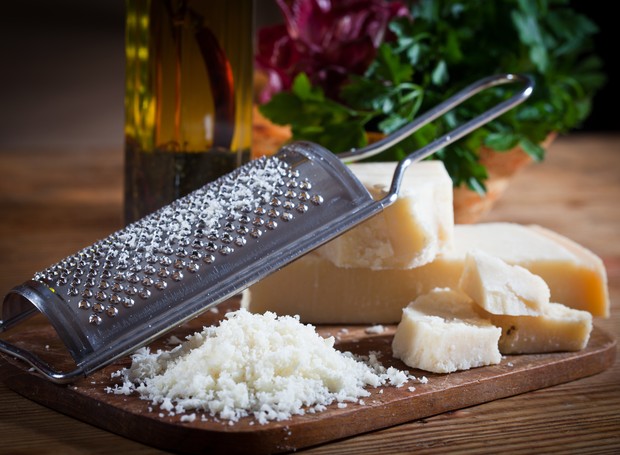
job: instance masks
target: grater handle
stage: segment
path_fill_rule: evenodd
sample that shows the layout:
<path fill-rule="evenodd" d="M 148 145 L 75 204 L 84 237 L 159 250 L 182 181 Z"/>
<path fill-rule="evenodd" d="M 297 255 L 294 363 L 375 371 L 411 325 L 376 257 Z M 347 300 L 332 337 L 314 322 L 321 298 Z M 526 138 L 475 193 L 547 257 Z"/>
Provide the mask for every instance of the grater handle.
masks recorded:
<path fill-rule="evenodd" d="M 478 128 L 484 125 L 526 100 L 532 93 L 535 85 L 533 80 L 530 76 L 506 74 L 507 75 L 493 76 L 482 79 L 459 92 L 446 102 L 439 105 L 440 108 L 444 103 L 452 108 L 485 89 L 507 83 L 521 82 L 525 85 L 521 91 L 472 119 L 440 137 L 429 144 L 413 152 L 398 163 L 392 180 L 391 187 L 386 199 L 392 201 L 397 198 L 404 173 L 411 164 L 427 157 L 454 142 Z"/>
<path fill-rule="evenodd" d="M 521 90 L 510 98 L 496 105 L 469 121 L 442 136 L 424 147 L 413 152 L 399 162 L 394 174 L 390 190 L 385 199 L 393 202 L 397 197 L 404 173 L 408 166 L 427 157 L 494 119 L 526 100 L 533 92 L 535 84 L 531 76 L 507 73 L 495 75 L 483 78 L 471 84 L 425 113 L 407 125 L 382 139 L 366 147 L 338 154 L 338 156 L 342 161 L 353 162 L 374 156 L 395 145 L 425 125 L 451 110 L 482 91 L 500 85 L 519 82 L 524 86 Z"/>
<path fill-rule="evenodd" d="M 0 339 L 0 352 L 6 353 L 31 365 L 37 371 L 45 376 L 53 382 L 60 384 L 68 383 L 86 375 L 83 369 L 78 367 L 68 372 L 60 372 L 55 370 L 40 358 L 32 353 Z"/>

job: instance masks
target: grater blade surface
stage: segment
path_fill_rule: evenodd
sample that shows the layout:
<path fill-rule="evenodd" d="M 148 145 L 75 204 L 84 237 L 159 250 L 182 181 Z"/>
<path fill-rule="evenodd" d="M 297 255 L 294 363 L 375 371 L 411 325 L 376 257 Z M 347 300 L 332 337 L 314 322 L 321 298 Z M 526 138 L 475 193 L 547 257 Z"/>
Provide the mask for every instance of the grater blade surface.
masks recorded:
<path fill-rule="evenodd" d="M 340 233 L 357 212 L 367 217 L 381 208 L 342 162 L 330 151 L 312 143 L 292 143 L 273 156 L 257 159 L 40 272 L 31 281 L 13 289 L 4 301 L 2 325 L 7 328 L 37 309 L 49 319 L 81 371 L 87 374 L 153 340 L 167 331 L 236 294 L 273 271 Z"/>

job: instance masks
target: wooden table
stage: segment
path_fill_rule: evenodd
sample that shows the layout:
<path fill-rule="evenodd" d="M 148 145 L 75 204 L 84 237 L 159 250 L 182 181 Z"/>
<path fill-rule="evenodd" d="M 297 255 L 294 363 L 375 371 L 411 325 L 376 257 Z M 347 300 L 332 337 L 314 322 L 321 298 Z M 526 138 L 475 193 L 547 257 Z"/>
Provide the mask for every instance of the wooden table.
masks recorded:
<path fill-rule="evenodd" d="M 301 451 L 310 454 L 330 453 L 383 454 L 410 453 L 556 453 L 620 453 L 620 362 L 618 358 L 613 366 L 600 374 L 565 384 L 445 414 Z M 121 150 L 45 151 L 0 152 L 0 167 L 3 177 L 0 181 L 0 292 L 2 296 L 13 286 L 29 278 L 32 274 L 121 227 L 123 155 Z M 594 323 L 618 339 L 620 333 L 620 135 L 572 135 L 556 139 L 544 163 L 531 165 L 518 175 L 505 196 L 484 221 L 507 221 L 540 224 L 567 236 L 589 248 L 603 258 L 607 268 L 612 305 L 611 318 Z M 123 453 L 150 454 L 163 452 L 104 431 L 36 404 L 0 384 L 0 453 L 75 454 Z"/>

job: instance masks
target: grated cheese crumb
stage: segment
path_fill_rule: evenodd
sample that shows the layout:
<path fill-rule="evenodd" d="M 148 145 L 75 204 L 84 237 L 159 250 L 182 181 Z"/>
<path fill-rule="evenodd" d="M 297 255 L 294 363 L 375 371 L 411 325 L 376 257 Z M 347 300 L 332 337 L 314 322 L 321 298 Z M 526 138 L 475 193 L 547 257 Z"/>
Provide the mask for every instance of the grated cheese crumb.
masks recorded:
<path fill-rule="evenodd" d="M 365 333 L 370 334 L 380 334 L 384 332 L 385 331 L 385 327 L 384 326 L 379 324 L 380 325 L 374 325 L 365 329 Z"/>
<path fill-rule="evenodd" d="M 196 415 L 195 413 L 191 413 L 193 414 L 185 415 L 181 416 L 181 422 L 194 422 L 196 419 Z"/>
<path fill-rule="evenodd" d="M 177 337 L 175 336 L 171 336 L 166 340 L 166 344 L 174 346 L 181 344 L 183 341 Z"/>
<path fill-rule="evenodd" d="M 107 393 L 126 394 L 137 392 L 140 397 L 172 415 L 200 411 L 233 423 L 246 416 L 254 417 L 260 424 L 288 419 L 293 416 L 323 411 L 329 405 L 336 402 L 340 408 L 371 394 L 364 388 L 386 385 L 400 387 L 409 379 L 408 373 L 391 367 L 387 369 L 380 364 L 377 353 L 371 353 L 367 358 L 334 349 L 334 337 L 321 338 L 312 325 L 301 324 L 298 317 L 278 316 L 274 313 L 253 314 L 244 309 L 227 314 L 219 326 L 208 327 L 186 338 L 185 342 L 168 351 L 159 350 L 152 354 L 148 348 L 141 348 L 133 354 L 131 366 L 111 376 L 124 378 L 122 383 L 106 389 Z"/>

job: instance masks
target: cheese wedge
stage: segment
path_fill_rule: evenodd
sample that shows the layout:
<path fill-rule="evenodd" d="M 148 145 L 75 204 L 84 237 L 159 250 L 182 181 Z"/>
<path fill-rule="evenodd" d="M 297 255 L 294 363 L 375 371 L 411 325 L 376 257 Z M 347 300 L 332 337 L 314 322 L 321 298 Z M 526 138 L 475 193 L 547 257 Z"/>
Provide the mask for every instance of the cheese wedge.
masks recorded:
<path fill-rule="evenodd" d="M 479 249 L 501 259 L 510 264 L 522 266 L 532 273 L 541 277 L 551 290 L 550 301 L 559 302 L 572 308 L 588 311 L 595 317 L 609 317 L 609 298 L 606 272 L 602 259 L 581 245 L 570 239 L 546 228 L 535 225 L 526 226 L 512 223 L 484 223 L 475 225 L 459 225 L 455 233 L 455 250 L 446 259 L 463 258 L 470 250 Z"/>
<path fill-rule="evenodd" d="M 542 307 L 549 302 L 550 296 L 549 288 L 542 278 L 533 274 L 523 267 L 516 265 L 509 265 L 502 260 L 479 250 L 474 250 L 466 255 L 463 273 L 459 281 L 459 288 L 486 311 L 493 314 L 512 315 L 536 315 L 540 313 Z"/>
<path fill-rule="evenodd" d="M 377 215 L 318 249 L 318 254 L 328 259 L 338 267 L 361 267 L 373 269 L 406 269 L 420 266 L 429 263 L 441 252 L 452 246 L 454 222 L 451 179 L 441 161 L 423 161 L 412 165 L 405 172 L 397 201 Z M 377 201 L 385 197 L 388 192 L 397 162 L 358 163 L 348 165 Z"/>
<path fill-rule="evenodd" d="M 431 263 L 410 270 L 372 270 L 368 268 L 338 268 L 330 261 L 312 252 L 249 288 L 243 295 L 242 304 L 252 312 L 274 311 L 278 314 L 299 315 L 301 320 L 308 323 L 397 323 L 401 317 L 402 309 L 419 296 L 437 288 L 457 289 L 468 251 L 476 249 L 497 257 L 510 264 L 520 265 L 544 280 L 550 288 L 551 301 L 560 302 L 569 307 L 590 312 L 593 316 L 609 317 L 609 302 L 606 271 L 600 258 L 590 251 L 570 240 L 544 228 L 507 223 L 489 223 L 483 224 L 455 226 L 454 249 L 439 256 Z"/>
<path fill-rule="evenodd" d="M 410 367 L 437 373 L 446 373 L 499 363 L 502 359 L 498 348 L 498 342 L 502 330 L 494 326 L 487 320 L 480 318 L 474 308 L 475 304 L 465 295 L 456 291 L 447 289 L 437 289 L 419 297 L 402 311 L 402 319 L 396 330 L 392 345 L 393 355 Z"/>
<path fill-rule="evenodd" d="M 564 305 L 556 303 L 546 303 L 538 316 L 518 316 L 493 314 L 482 311 L 481 316 L 489 319 L 493 325 L 501 328 L 502 334 L 499 341 L 499 349 L 502 354 L 526 354 L 571 351 L 577 351 L 586 347 L 592 330 L 592 315 L 588 312 L 569 308 Z"/>
<path fill-rule="evenodd" d="M 473 300 L 480 315 L 502 330 L 499 346 L 501 354 L 541 353 L 559 351 L 574 351 L 582 349 L 587 345 L 592 327 L 592 316 L 589 312 L 569 308 L 561 304 L 549 302 L 550 294 L 548 286 L 540 277 L 519 266 L 511 266 L 502 260 L 477 250 L 467 254 L 463 272 L 459 282 L 460 290 Z"/>

